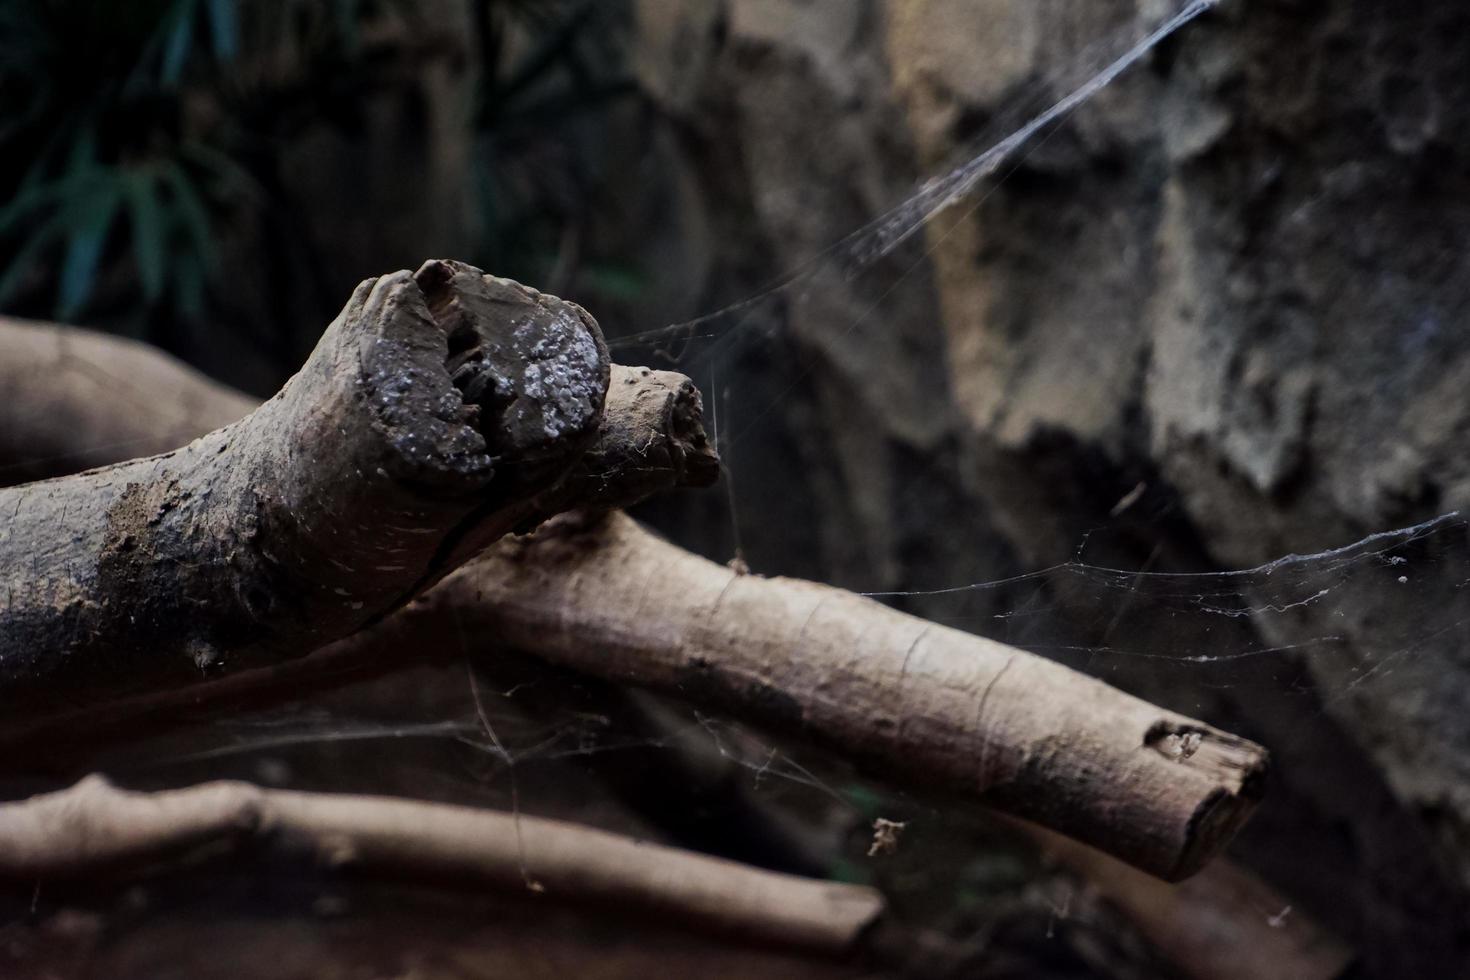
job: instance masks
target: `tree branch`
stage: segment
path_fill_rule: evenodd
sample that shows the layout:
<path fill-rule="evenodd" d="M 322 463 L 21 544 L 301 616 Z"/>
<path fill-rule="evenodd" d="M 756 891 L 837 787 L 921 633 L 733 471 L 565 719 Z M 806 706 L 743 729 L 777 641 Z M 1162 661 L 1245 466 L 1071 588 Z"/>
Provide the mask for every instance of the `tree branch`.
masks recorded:
<path fill-rule="evenodd" d="M 496 888 L 624 912 L 635 911 L 681 922 L 688 927 L 763 945 L 790 947 L 833 954 L 849 951 L 885 912 L 881 895 L 870 888 L 783 875 L 555 820 L 395 798 L 273 790 L 242 782 L 217 781 L 179 790 L 139 793 L 122 790 L 93 775 L 66 790 L 0 806 L 0 876 L 29 881 L 122 869 L 131 870 L 223 842 L 302 855 L 334 869 L 470 879 Z"/>
<path fill-rule="evenodd" d="M 415 274 L 402 272 L 362 283 L 300 373 L 257 411 L 178 450 L 69 477 L 0 490 L 0 567 L 6 570 L 0 618 L 0 693 L 10 705 L 29 709 L 180 682 L 302 654 L 380 619 L 505 532 L 533 525 L 573 503 L 604 504 L 669 479 L 713 480 L 714 457 L 703 441 L 693 387 L 646 371 L 620 372 L 613 419 L 604 412 L 611 369 L 597 324 L 580 308 L 456 263 L 429 262 Z M 221 397 L 215 417 L 239 409 L 238 398 Z M 184 377 L 202 399 L 210 390 Z M 665 455 L 646 459 L 650 445 Z"/>
<path fill-rule="evenodd" d="M 1139 927 L 1140 931 L 1183 975 L 1198 980 L 1332 980 L 1344 976 L 1356 958 L 1353 950 L 1253 874 L 1222 857 L 1187 881 L 1173 885 L 1144 874 L 1097 851 L 1035 825 L 1017 823 L 1050 858 L 1066 864 L 1092 882 Z"/>
<path fill-rule="evenodd" d="M 897 784 L 962 794 L 1069 834 L 1162 878 L 1182 879 L 1210 860 L 1249 815 L 1261 791 L 1268 758 L 1262 747 L 1139 700 L 1050 661 L 974 635 L 919 620 L 844 591 L 806 582 L 738 574 L 661 541 L 616 513 L 604 519 L 561 519 L 526 539 L 505 539 L 389 619 L 299 662 L 226 681 L 225 697 L 279 685 L 296 689 L 307 677 L 434 651 L 460 651 L 468 637 L 472 652 L 492 657 L 509 643 L 553 662 L 610 680 L 638 683 L 731 715 L 823 743 Z M 144 699 L 128 709 L 157 711 L 157 699 Z M 211 694 L 195 690 L 186 697 L 195 706 Z"/>
<path fill-rule="evenodd" d="M 132 458 L 173 451 L 201 435 L 242 418 L 260 405 L 258 401 L 217 383 L 147 344 L 78 328 L 0 317 L 0 404 L 6 406 L 5 425 L 0 426 L 0 485 L 21 483 L 70 474 Z"/>
<path fill-rule="evenodd" d="M 1261 791 L 1268 755 L 1257 745 L 1138 699 L 1057 663 L 981 637 L 919 619 L 842 590 L 804 581 L 744 575 L 698 557 L 649 534 L 622 513 L 594 520 L 567 514 L 527 537 L 502 541 L 376 631 L 346 639 L 338 648 L 357 656 L 376 643 L 447 644 L 456 628 L 485 643 L 478 654 L 508 643 L 554 663 L 611 680 L 633 683 L 825 745 L 898 785 L 958 793 L 1064 832 L 1167 880 L 1187 877 L 1214 855 L 1248 817 Z"/>

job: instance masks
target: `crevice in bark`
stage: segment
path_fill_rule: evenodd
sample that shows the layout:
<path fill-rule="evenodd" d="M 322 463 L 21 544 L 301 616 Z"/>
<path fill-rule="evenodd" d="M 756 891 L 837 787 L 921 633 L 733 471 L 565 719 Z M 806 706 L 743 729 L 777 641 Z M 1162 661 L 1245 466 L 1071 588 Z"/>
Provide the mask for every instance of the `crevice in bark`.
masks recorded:
<path fill-rule="evenodd" d="M 568 473 L 599 434 L 610 368 L 599 330 L 584 310 L 456 262 L 430 261 L 415 274 L 403 272 L 362 283 L 300 373 L 254 413 L 175 451 L 57 480 L 0 491 L 0 506 L 14 515 L 0 531 L 0 563 L 10 578 L 0 640 L 0 686 L 18 709 L 163 684 L 303 653 L 379 619 L 536 512 L 536 497 Z M 473 337 L 503 407 L 468 412 L 450 373 L 449 336 Z M 426 288 L 440 314 L 436 320 L 426 302 Z"/>

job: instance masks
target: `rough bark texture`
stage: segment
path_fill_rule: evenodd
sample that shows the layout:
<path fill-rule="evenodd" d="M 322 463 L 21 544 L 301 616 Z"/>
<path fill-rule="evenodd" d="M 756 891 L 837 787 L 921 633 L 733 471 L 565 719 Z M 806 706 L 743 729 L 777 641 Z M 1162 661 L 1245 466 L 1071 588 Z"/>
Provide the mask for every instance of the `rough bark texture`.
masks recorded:
<path fill-rule="evenodd" d="M 130 458 L 171 452 L 213 429 L 238 421 L 260 405 L 258 401 L 209 379 L 152 346 L 69 325 L 0 316 L 0 391 L 7 409 L 0 440 L 0 487 L 61 476 Z M 535 499 L 537 510 L 552 514 L 565 502 L 606 509 L 630 506 L 658 492 L 681 486 L 704 486 L 718 479 L 719 461 L 705 433 L 700 393 L 689 379 L 675 372 L 613 364 L 596 436 L 564 478 Z"/>
<path fill-rule="evenodd" d="M 571 506 L 614 509 L 634 505 L 653 494 L 677 488 L 706 486 L 718 477 L 719 461 L 705 434 L 700 394 L 688 378 L 676 373 L 615 364 L 594 442 L 557 484 L 534 498 L 533 520 Z M 19 705 L 0 726 L 0 745 L 46 747 L 44 758 L 57 763 L 68 756 L 68 746 L 85 746 L 149 719 L 164 724 L 177 713 L 190 714 L 209 704 L 237 703 L 314 683 L 333 683 L 345 674 L 371 671 L 457 649 L 442 637 L 397 639 L 392 618 L 370 634 L 371 639 L 340 644 L 309 657 L 262 666 L 222 679 L 203 671 L 188 675 L 194 683 L 171 693 L 148 689 L 134 696 L 121 696 L 136 684 L 131 677 L 95 690 L 100 701 L 65 711 L 54 705 L 39 714 L 31 704 Z M 66 447 L 93 446 L 93 435 L 103 430 L 121 437 L 110 444 L 112 454 L 122 453 L 155 426 L 175 417 L 167 399 L 177 390 L 198 400 L 199 422 L 249 407 L 248 398 L 220 385 L 200 393 L 186 385 L 182 389 L 164 388 L 120 422 L 91 398 L 88 385 L 51 393 L 52 406 L 75 421 L 73 429 L 47 443 L 56 451 L 41 459 L 25 452 L 0 459 L 22 470 L 43 467 L 52 472 L 76 456 Z M 115 342 L 104 335 L 66 326 L 9 320 L 0 322 L 0 349 L 9 352 L 15 376 L 38 374 L 51 363 L 54 349 L 66 348 L 69 358 L 92 362 L 108 354 Z M 190 378 L 183 367 L 154 348 L 130 344 L 129 355 L 143 374 L 165 379 Z M 25 445 L 27 434 L 46 427 L 21 402 L 13 416 L 18 445 Z M 108 460 L 108 450 L 99 446 L 89 452 L 94 460 Z M 180 439 L 190 439 L 189 422 L 178 422 Z"/>
<path fill-rule="evenodd" d="M 176 451 L 69 477 L 0 490 L 0 563 L 7 577 L 0 615 L 0 682 L 9 712 L 34 709 L 48 702 L 205 675 L 308 651 L 390 612 L 492 540 L 538 516 L 536 496 L 569 472 L 596 436 L 609 377 L 609 363 L 597 324 L 579 308 L 455 263 L 429 262 L 415 274 L 402 272 L 362 283 L 299 375 L 255 412 Z"/>
<path fill-rule="evenodd" d="M 536 500 L 536 517 L 574 508 L 608 510 L 632 506 L 662 492 L 679 487 L 707 487 L 719 479 L 719 459 L 705 432 L 700 392 L 688 378 L 674 372 L 614 365 L 604 410 L 596 438 L 565 477 Z"/>
<path fill-rule="evenodd" d="M 591 675 L 639 684 L 827 744 L 895 781 L 980 799 L 1077 837 L 1164 878 L 1193 874 L 1227 842 L 1255 807 L 1266 772 L 1266 752 L 1257 745 L 1124 694 L 1101 682 L 1015 648 L 900 613 L 842 590 L 807 582 L 743 575 L 661 541 L 617 513 L 559 521 L 529 537 L 502 541 L 386 621 L 303 660 L 170 699 L 176 706 L 299 684 L 306 678 L 399 661 L 413 651 L 458 650 L 471 641 L 494 651 L 508 644 Z M 549 499 L 561 502 L 564 491 L 607 506 L 631 502 L 654 488 L 713 476 L 691 387 L 650 391 L 660 373 L 626 368 L 614 378 L 597 447 Z M 149 697 L 91 714 L 84 730 L 95 735 L 106 721 L 159 712 L 164 702 Z M 79 725 L 64 714 L 8 733 L 9 739 L 33 741 Z"/>
<path fill-rule="evenodd" d="M 326 867 L 436 877 L 467 878 L 505 890 L 673 919 L 697 929 L 756 944 L 841 954 L 850 950 L 884 912 L 883 898 L 873 889 L 778 874 L 553 820 L 401 799 L 273 790 L 236 782 L 217 782 L 157 793 L 136 793 L 114 788 L 99 777 L 89 777 L 70 789 L 0 806 L 0 876 L 31 881 L 131 869 L 196 852 L 249 844 L 305 854 Z"/>

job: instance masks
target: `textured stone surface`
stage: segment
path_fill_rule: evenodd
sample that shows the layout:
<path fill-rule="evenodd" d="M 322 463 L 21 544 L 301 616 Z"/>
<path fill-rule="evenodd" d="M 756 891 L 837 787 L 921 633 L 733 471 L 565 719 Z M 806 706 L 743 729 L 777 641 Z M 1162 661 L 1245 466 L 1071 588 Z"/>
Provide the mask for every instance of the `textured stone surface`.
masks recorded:
<path fill-rule="evenodd" d="M 795 527 L 756 493 L 739 494 L 742 528 L 785 523 L 784 539 L 745 541 L 755 566 L 908 589 L 993 578 L 1066 559 L 1132 487 L 1144 484 L 1139 520 L 1088 557 L 1121 567 L 1196 570 L 1252 566 L 1291 552 L 1311 553 L 1469 505 L 1470 262 L 1463 202 L 1470 198 L 1469 81 L 1457 43 L 1470 25 L 1461 6 L 1226 2 L 1104 92 L 981 194 L 931 221 L 920 241 L 854 280 L 819 273 L 768 316 L 779 350 L 802 364 L 804 380 L 761 425 L 795 445 L 830 445 L 831 458 L 801 461 L 816 504 L 808 526 Z M 1167 13 L 1164 4 L 911 0 L 890 3 L 729 1 L 718 16 L 705 4 L 641 4 L 639 36 L 651 94 L 711 150 L 738 158 L 740 168 L 704 177 L 711 210 L 750 208 L 758 226 L 725 243 L 713 271 L 747 266 L 753 240 L 769 250 L 770 274 L 790 268 L 903 198 L 915 185 L 1046 103 L 1041 84 L 1088 42 L 1137 36 Z M 1447 552 L 1415 572 L 1411 602 L 1361 584 L 1338 591 L 1292 620 L 1255 624 L 1274 643 L 1339 634 L 1345 655 L 1279 659 L 1218 692 L 1140 670 L 1123 681 L 1155 698 L 1186 700 L 1272 744 L 1283 764 L 1274 799 L 1241 854 L 1341 929 L 1360 937 L 1377 968 L 1442 963 L 1468 942 L 1451 914 L 1470 879 L 1469 663 L 1463 627 L 1433 635 L 1360 687 L 1355 673 L 1414 634 L 1414 618 L 1470 606 L 1451 575 L 1465 563 L 1463 530 L 1435 539 Z M 769 405 L 772 353 L 721 359 L 721 384 L 758 393 L 731 415 Z M 785 478 L 775 450 L 743 456 L 735 445 L 732 472 L 749 487 Z M 1284 688 L 1305 672 L 1316 680 L 1316 700 L 1287 697 Z"/>

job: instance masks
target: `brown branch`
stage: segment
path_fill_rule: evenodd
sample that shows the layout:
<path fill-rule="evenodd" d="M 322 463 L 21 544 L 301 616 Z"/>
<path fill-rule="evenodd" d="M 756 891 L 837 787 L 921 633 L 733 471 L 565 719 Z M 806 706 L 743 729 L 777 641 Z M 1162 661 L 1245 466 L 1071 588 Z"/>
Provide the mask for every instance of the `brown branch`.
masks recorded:
<path fill-rule="evenodd" d="M 1185 878 L 1213 856 L 1248 816 L 1260 794 L 1267 758 L 1263 748 L 1192 719 L 1163 710 L 1054 662 L 978 636 L 925 621 L 839 589 L 803 581 L 740 574 L 660 540 L 620 513 L 600 519 L 558 518 L 529 537 L 504 540 L 401 612 L 383 631 L 348 638 L 338 650 L 392 641 L 418 648 L 451 641 L 448 631 L 459 627 L 484 642 L 484 653 L 508 643 L 552 662 L 611 680 L 637 684 L 828 746 L 894 783 L 961 794 L 1069 834 L 1162 878 Z"/>
<path fill-rule="evenodd" d="M 1031 824 L 1019 823 L 1050 858 L 1065 863 L 1086 878 L 1137 925 L 1141 933 L 1186 976 L 1199 980 L 1333 980 L 1346 972 L 1354 959 L 1354 951 L 1250 872 L 1222 858 L 1187 881 L 1173 885 L 1144 874 L 1096 850 Z"/>
<path fill-rule="evenodd" d="M 176 451 L 60 479 L 0 490 L 0 566 L 5 572 L 0 610 L 0 694 L 10 706 L 30 709 L 176 683 L 302 654 L 383 617 L 501 535 L 533 524 L 571 504 L 611 504 L 672 479 L 711 480 L 714 459 L 703 443 L 692 384 L 675 389 L 648 371 L 620 372 L 613 419 L 603 411 L 611 371 L 599 329 L 581 308 L 456 263 L 429 262 L 415 274 L 402 272 L 362 283 L 298 376 L 255 412 Z M 182 374 L 174 379 L 204 398 L 209 388 Z M 228 415 L 240 404 L 224 397 L 212 415 Z M 650 445 L 665 449 L 664 457 L 645 458 Z M 130 367 L 146 360 L 131 350 Z"/>
<path fill-rule="evenodd" d="M 242 418 L 258 406 L 258 401 L 217 383 L 144 343 L 75 328 L 0 317 L 0 404 L 6 405 L 5 424 L 0 427 L 0 484 L 13 484 L 70 474 L 127 459 L 169 452 L 208 432 Z"/>
<path fill-rule="evenodd" d="M 362 664 L 461 649 L 466 636 L 477 653 L 493 656 L 508 643 L 564 666 L 607 679 L 631 682 L 830 746 L 897 784 L 960 793 L 1067 833 L 1162 878 L 1183 878 L 1210 860 L 1249 815 L 1260 792 L 1268 757 L 1262 747 L 1139 700 L 1050 661 L 992 641 L 910 617 L 844 591 L 806 582 L 738 574 L 660 541 L 620 514 L 601 520 L 561 520 L 526 539 L 503 540 L 388 620 L 258 680 L 242 675 L 227 696 L 239 696 L 243 687 L 298 686 L 304 678 Z"/>
<path fill-rule="evenodd" d="M 884 913 L 883 899 L 872 889 L 757 870 L 735 863 L 558 821 L 473 808 L 391 798 L 264 789 L 248 783 L 222 781 L 155 793 L 126 792 L 93 775 L 66 790 L 0 806 L 0 876 L 27 881 L 137 868 L 223 842 L 303 855 L 334 869 L 468 879 L 500 889 L 619 911 L 651 914 L 701 930 L 762 945 L 791 947 L 833 954 L 849 951 Z"/>

